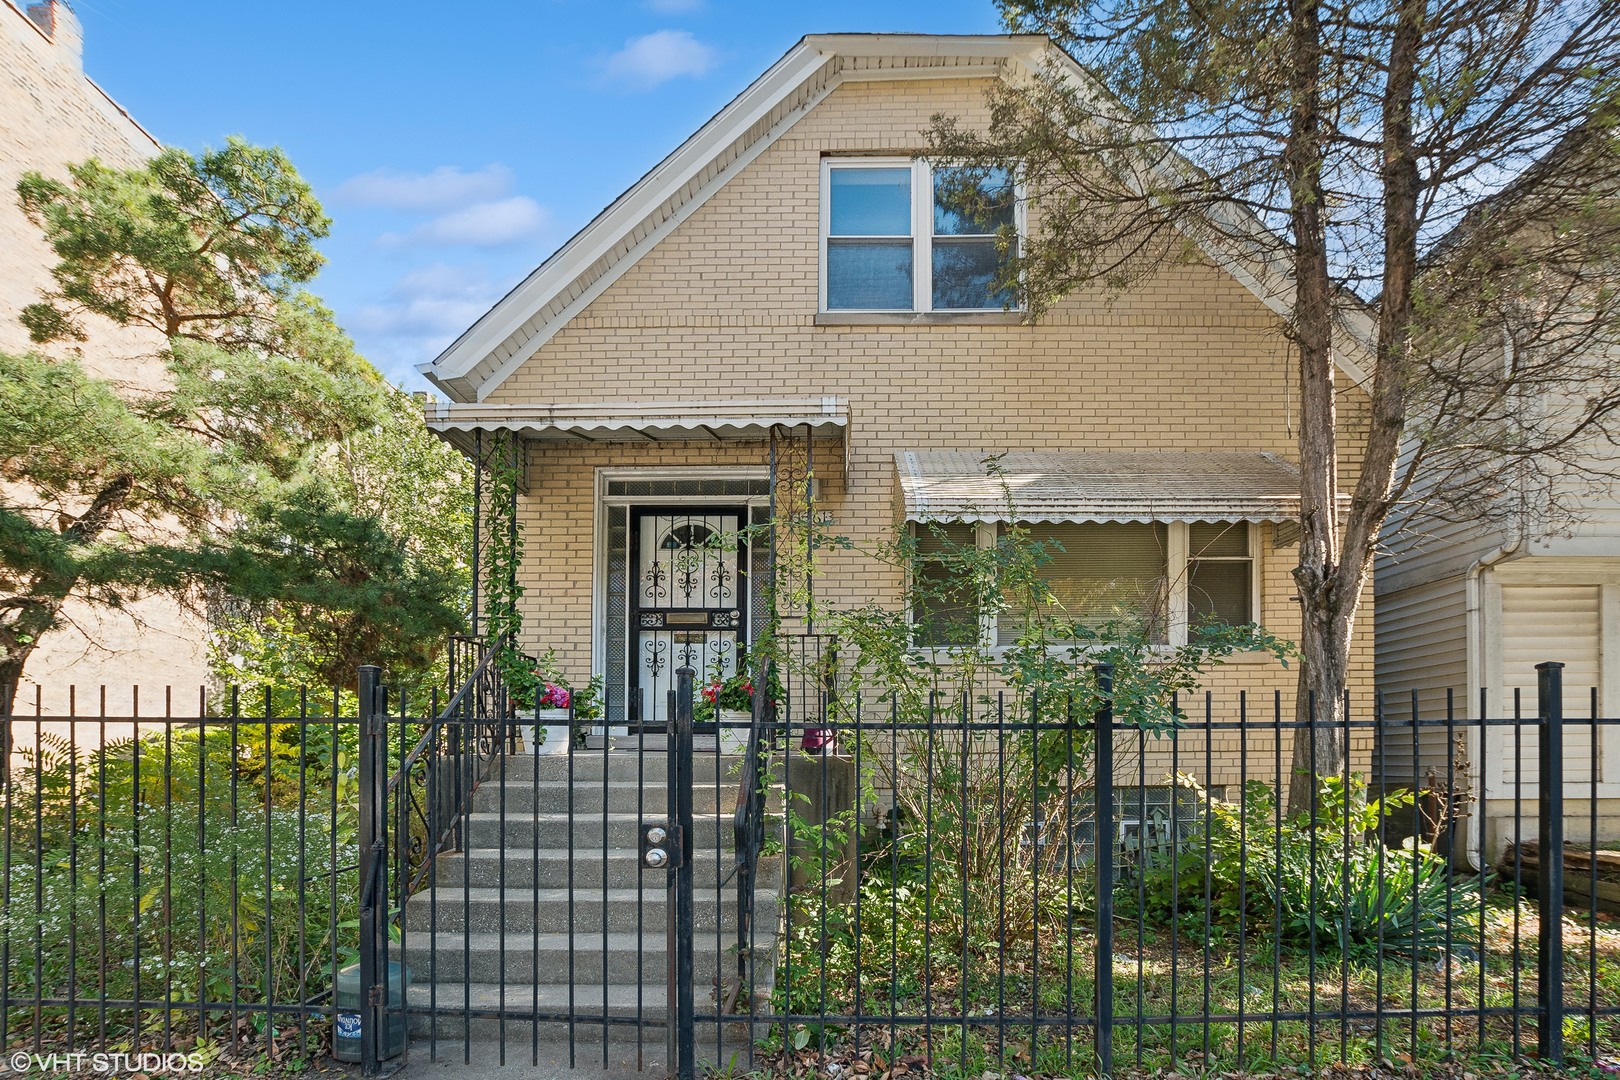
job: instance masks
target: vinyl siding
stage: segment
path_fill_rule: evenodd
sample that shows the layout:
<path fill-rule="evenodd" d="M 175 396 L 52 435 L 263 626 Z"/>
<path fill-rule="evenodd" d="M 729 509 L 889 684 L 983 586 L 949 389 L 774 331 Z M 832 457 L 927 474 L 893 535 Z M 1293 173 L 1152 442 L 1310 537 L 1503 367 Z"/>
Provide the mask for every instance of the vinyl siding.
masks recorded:
<path fill-rule="evenodd" d="M 1415 766 L 1411 718 L 1415 691 L 1420 719 L 1443 719 L 1447 714 L 1449 690 L 1454 717 L 1463 718 L 1473 714 L 1468 698 L 1466 618 L 1466 577 L 1455 576 L 1380 597 L 1376 618 L 1376 682 L 1381 691 L 1386 725 L 1381 732 L 1381 747 L 1374 755 L 1374 774 L 1389 785 L 1402 786 L 1423 780 L 1431 768 L 1444 773 L 1448 738 L 1444 727 L 1419 727 Z"/>

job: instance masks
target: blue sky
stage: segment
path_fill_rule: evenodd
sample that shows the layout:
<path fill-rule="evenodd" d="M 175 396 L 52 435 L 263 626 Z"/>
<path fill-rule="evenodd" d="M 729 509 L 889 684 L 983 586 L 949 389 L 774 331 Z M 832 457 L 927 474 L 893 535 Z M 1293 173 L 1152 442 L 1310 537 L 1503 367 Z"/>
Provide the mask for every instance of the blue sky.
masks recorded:
<path fill-rule="evenodd" d="M 71 0 L 85 28 L 85 70 L 160 140 L 195 150 L 232 134 L 283 147 L 323 200 L 334 221 L 326 268 L 314 284 L 374 364 L 412 389 L 426 385 L 414 371 L 596 213 L 684 139 L 806 33 L 842 31 L 996 32 L 1000 27 L 992 0 L 783 3 L 706 0 L 533 0 L 527 3 L 222 2 L 218 0 Z"/>

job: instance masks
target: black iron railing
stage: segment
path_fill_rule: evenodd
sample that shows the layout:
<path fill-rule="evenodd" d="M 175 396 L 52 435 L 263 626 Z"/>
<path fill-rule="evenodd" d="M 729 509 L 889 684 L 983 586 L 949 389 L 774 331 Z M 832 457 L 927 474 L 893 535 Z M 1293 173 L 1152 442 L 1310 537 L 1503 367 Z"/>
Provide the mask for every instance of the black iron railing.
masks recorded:
<path fill-rule="evenodd" d="M 501 679 L 497 659 L 506 644 L 504 638 L 492 644 L 460 636 L 452 639 L 450 668 L 455 690 L 441 707 L 435 694 L 418 740 L 390 766 L 385 795 L 388 802 L 396 808 L 397 818 L 393 831 L 396 863 L 404 869 L 404 895 L 413 894 L 432 871 L 435 854 L 458 844 L 458 831 L 471 805 L 471 797 L 503 739 L 511 738 L 509 694 Z M 375 709 L 384 716 L 390 712 L 385 690 Z"/>
<path fill-rule="evenodd" d="M 755 1003 L 751 1000 L 754 963 L 756 897 L 759 864 L 766 834 L 766 808 L 771 776 L 770 750 L 774 746 L 778 703 L 769 689 L 779 682 L 775 657 L 767 650 L 758 650 L 754 662 L 754 693 L 749 727 L 744 748 L 734 812 L 734 851 L 737 894 L 736 963 L 734 978 L 721 1003 L 722 1012 L 752 1011 Z M 774 944 L 774 927 L 766 929 Z"/>

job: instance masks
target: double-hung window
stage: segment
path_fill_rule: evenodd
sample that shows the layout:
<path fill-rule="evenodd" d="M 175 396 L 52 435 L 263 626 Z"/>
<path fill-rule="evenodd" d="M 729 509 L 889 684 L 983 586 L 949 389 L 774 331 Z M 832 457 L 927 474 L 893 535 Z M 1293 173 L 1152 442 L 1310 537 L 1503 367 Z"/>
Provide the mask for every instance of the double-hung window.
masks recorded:
<path fill-rule="evenodd" d="M 1008 256 L 1017 250 L 1017 201 L 1014 180 L 1005 170 L 935 167 L 922 160 L 868 159 L 825 159 L 823 170 L 822 201 L 822 306 L 825 311 L 910 312 L 986 311 L 1007 309 L 1013 297 L 997 280 Z"/>
<path fill-rule="evenodd" d="M 1255 620 L 1253 558 L 1249 524 L 1238 523 L 1194 523 L 1188 526 L 1187 606 L 1189 624 L 1195 625 L 1204 620 L 1215 619 L 1230 625 L 1241 625 Z"/>

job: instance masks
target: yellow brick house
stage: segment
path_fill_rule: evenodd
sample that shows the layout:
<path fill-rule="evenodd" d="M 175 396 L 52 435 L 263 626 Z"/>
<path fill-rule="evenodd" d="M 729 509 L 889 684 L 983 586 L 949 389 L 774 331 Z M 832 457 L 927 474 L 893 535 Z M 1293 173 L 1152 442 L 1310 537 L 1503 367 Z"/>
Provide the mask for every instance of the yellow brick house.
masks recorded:
<path fill-rule="evenodd" d="M 657 721 L 677 650 L 700 667 L 730 657 L 759 627 L 763 551 L 690 555 L 706 535 L 765 520 L 783 468 L 813 472 L 815 512 L 857 542 L 928 520 L 993 543 L 999 502 L 980 462 L 998 453 L 1021 519 L 1069 553 L 1049 569 L 1059 595 L 1101 578 L 1167 582 L 1169 639 L 1206 610 L 1296 637 L 1300 620 L 1291 577 L 1297 495 L 1292 355 L 1283 329 L 1291 286 L 1272 272 L 1210 251 L 1120 295 L 1082 291 L 1032 322 L 988 290 L 995 240 L 951 214 L 936 196 L 944 172 L 921 156 L 931 116 L 944 113 L 983 126 L 990 81 L 1031 72 L 1056 51 L 1040 36 L 827 35 L 806 37 L 422 369 L 450 401 L 430 406 L 429 425 L 469 452 L 508 432 L 520 443 L 524 651 L 555 649 L 570 678 L 605 675 L 613 727 Z M 1291 718 L 1296 673 L 1265 656 L 1239 657 L 1210 676 L 1211 707 L 1235 716 L 1241 690 L 1250 714 L 1269 720 L 1279 699 Z M 816 589 L 825 603 L 904 602 L 903 577 L 836 550 L 817 554 Z M 1347 358 L 1338 377 L 1345 458 L 1355 461 L 1367 407 L 1361 371 Z M 1274 746 L 1258 720 L 1253 735 L 1218 735 L 1210 783 L 1236 783 L 1239 746 L 1270 763 Z M 1368 632 L 1353 657 L 1354 709 L 1371 709 L 1372 651 Z M 1371 738 L 1354 742 L 1364 769 Z"/>

